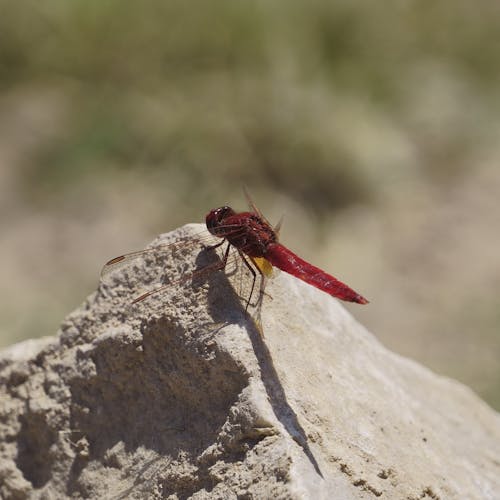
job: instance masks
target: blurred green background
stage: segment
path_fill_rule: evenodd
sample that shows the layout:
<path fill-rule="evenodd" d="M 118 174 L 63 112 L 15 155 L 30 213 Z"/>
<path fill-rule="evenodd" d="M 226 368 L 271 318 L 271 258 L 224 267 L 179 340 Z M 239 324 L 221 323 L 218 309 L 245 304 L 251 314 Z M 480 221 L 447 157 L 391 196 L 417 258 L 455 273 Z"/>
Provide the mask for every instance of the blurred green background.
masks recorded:
<path fill-rule="evenodd" d="M 338 276 L 371 300 L 369 307 L 347 306 L 388 347 L 471 386 L 492 405 L 500 409 L 500 77 L 500 3 L 451 0 L 432 2 L 310 1 L 242 2 L 87 0 L 37 2 L 0 1 L 0 218 L 1 222 L 0 341 L 2 346 L 30 337 L 54 334 L 63 317 L 95 289 L 101 265 L 112 256 L 143 247 L 157 235 L 188 222 L 203 221 L 208 209 L 225 204 L 246 208 L 241 186 L 246 185 L 263 211 L 273 223 L 285 213 L 282 241 L 307 259 Z"/>

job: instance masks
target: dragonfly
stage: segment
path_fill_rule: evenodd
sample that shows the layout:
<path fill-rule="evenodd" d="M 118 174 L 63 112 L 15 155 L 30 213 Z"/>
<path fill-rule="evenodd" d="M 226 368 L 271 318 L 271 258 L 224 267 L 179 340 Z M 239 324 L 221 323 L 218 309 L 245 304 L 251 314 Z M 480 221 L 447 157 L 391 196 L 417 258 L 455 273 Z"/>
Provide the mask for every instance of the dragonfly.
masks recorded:
<path fill-rule="evenodd" d="M 340 300 L 362 304 L 368 304 L 368 300 L 338 279 L 301 258 L 278 241 L 281 222 L 273 228 L 254 203 L 246 191 L 245 192 L 250 210 L 245 212 L 237 212 L 227 205 L 210 210 L 205 219 L 206 227 L 211 236 L 221 239 L 216 243 L 205 245 L 205 250 L 214 250 L 227 243 L 222 258 L 217 262 L 181 278 L 177 283 L 187 281 L 188 277 L 215 271 L 224 270 L 229 262 L 230 250 L 234 248 L 253 278 L 245 310 L 248 309 L 254 290 L 257 277 L 261 277 L 260 298 L 264 293 L 265 279 L 271 276 L 274 267 L 279 269 Z M 116 257 L 107 262 L 102 269 L 101 278 L 118 268 L 126 266 L 137 258 L 156 252 L 162 248 L 172 246 L 167 244 L 138 251 Z M 132 303 L 135 304 L 172 287 L 175 282 L 152 289 L 133 299 Z"/>

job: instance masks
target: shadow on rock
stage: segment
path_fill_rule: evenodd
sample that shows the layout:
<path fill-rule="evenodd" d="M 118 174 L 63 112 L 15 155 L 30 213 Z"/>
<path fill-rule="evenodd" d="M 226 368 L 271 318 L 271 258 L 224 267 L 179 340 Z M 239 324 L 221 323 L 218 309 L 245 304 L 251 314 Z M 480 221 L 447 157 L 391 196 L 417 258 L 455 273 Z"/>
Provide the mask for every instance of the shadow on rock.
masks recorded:
<path fill-rule="evenodd" d="M 271 354 L 256 323 L 250 314 L 245 311 L 244 305 L 249 297 L 238 297 L 224 272 L 212 274 L 209 278 L 209 288 L 208 299 L 209 311 L 215 323 L 224 324 L 236 323 L 245 327 L 249 335 L 255 355 L 258 361 L 262 376 L 262 380 L 274 413 L 277 418 L 283 425 L 289 434 L 301 447 L 318 474 L 323 477 L 318 464 L 309 446 L 306 434 L 299 422 L 296 414 L 288 402 L 285 391 L 275 368 Z"/>
<path fill-rule="evenodd" d="M 123 447 L 126 455 L 133 455 L 139 449 L 154 450 L 158 455 L 175 459 L 181 456 L 194 458 L 216 441 L 218 434 L 239 394 L 248 384 L 248 379 L 227 353 L 211 351 L 195 342 L 186 342 L 185 331 L 164 317 L 144 323 L 142 335 L 110 336 L 101 341 L 90 351 L 81 355 L 95 366 L 95 375 L 73 379 L 72 388 L 71 428 L 88 441 L 89 455 L 83 459 L 74 459 L 69 493 L 80 490 L 79 477 L 89 460 L 97 460 L 110 467 L 123 454 L 118 448 Z M 191 484 L 193 493 L 201 485 Z"/>

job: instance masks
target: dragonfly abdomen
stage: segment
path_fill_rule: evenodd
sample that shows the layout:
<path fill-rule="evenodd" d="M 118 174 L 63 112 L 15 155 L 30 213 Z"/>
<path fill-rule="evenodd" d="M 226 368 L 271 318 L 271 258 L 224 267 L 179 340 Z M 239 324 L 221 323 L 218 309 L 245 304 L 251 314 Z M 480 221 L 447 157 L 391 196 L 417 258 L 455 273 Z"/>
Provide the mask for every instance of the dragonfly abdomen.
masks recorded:
<path fill-rule="evenodd" d="M 368 300 L 339 280 L 320 269 L 304 260 L 279 243 L 272 243 L 267 246 L 265 257 L 272 265 L 333 296 L 342 300 L 364 304 L 368 303 Z"/>

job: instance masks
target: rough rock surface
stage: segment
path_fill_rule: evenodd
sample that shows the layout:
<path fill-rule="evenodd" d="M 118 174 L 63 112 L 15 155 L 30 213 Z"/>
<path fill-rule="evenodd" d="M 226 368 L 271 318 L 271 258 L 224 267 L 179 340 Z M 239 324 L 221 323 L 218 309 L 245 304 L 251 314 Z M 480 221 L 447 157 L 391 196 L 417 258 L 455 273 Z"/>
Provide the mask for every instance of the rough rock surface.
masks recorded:
<path fill-rule="evenodd" d="M 161 294 L 130 307 L 133 290 L 153 284 L 159 277 L 180 275 L 192 261 L 201 266 L 214 255 L 197 247 L 169 247 L 162 257 L 150 255 L 144 264 L 116 271 L 81 307 L 65 319 L 57 336 L 18 344 L 4 351 L 0 358 L 0 497 L 5 499 L 114 498 L 221 498 L 293 498 L 500 499 L 500 416 L 465 387 L 386 350 L 333 298 L 282 273 L 268 284 L 261 316 L 263 338 L 224 272 L 204 274 L 198 279 L 178 282 Z M 201 228 L 191 225 L 162 238 L 154 244 L 192 235 Z"/>

